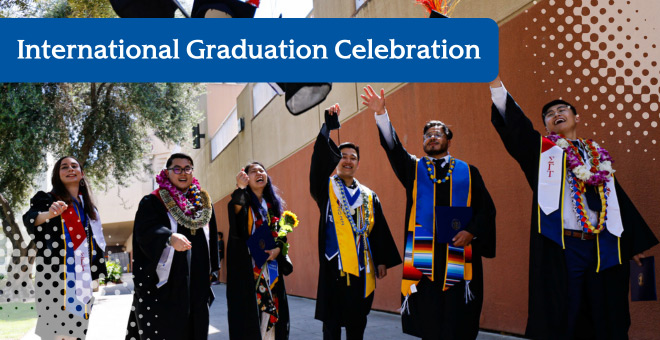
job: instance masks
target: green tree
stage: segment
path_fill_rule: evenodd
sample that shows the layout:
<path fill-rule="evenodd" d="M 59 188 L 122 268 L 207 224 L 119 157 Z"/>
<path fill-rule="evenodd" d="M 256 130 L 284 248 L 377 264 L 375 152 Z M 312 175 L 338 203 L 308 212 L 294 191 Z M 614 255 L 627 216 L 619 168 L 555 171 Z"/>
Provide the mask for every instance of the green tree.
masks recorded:
<path fill-rule="evenodd" d="M 22 84 L 0 84 L 0 217 L 2 221 L 3 231 L 13 248 L 11 265 L 7 272 L 18 274 L 8 277 L 22 283 L 30 272 L 34 261 L 35 247 L 32 241 L 23 238 L 13 210 L 27 203 L 27 198 L 35 193 L 34 183 L 37 177 L 45 172 L 46 154 L 73 155 L 83 164 L 87 177 L 97 184 L 123 184 L 147 170 L 150 165 L 144 161 L 151 150 L 150 138 L 152 134 L 165 142 L 178 143 L 189 142 L 191 127 L 199 121 L 200 115 L 197 109 L 198 98 L 201 93 L 201 86 L 194 84 L 168 83 L 65 83 Z M 29 295 L 30 288 L 24 286 L 19 296 Z"/>
<path fill-rule="evenodd" d="M 36 251 L 34 243 L 29 239 L 23 239 L 14 211 L 27 203 L 27 199 L 33 194 L 35 180 L 46 171 L 46 154 L 73 155 L 83 164 L 87 177 L 97 184 L 125 184 L 148 167 L 144 160 L 150 149 L 149 139 L 151 134 L 166 142 L 183 143 L 200 116 L 196 109 L 197 99 L 201 93 L 201 87 L 195 84 L 111 83 L 60 83 L 22 84 L 0 84 L 0 215 L 3 231 L 13 248 L 8 279 L 20 283 L 9 291 L 20 298 L 31 294 L 31 288 L 20 285 L 30 273 Z M 108 0 L 0 0 L 0 17 L 94 18 L 116 17 Z M 4 287 L 0 287 L 0 296 Z"/>
<path fill-rule="evenodd" d="M 0 0 L 0 18 L 7 17 L 11 17 L 15 18 L 22 17 L 72 18 L 107 18 L 116 17 L 109 0 Z"/>

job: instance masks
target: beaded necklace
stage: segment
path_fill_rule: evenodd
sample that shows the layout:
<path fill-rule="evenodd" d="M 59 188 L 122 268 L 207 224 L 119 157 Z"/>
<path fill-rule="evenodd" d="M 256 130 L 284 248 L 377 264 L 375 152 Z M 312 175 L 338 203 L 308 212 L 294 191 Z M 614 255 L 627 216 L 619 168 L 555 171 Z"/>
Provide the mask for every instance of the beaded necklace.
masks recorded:
<path fill-rule="evenodd" d="M 452 175 L 455 165 L 455 158 L 451 156 L 449 158 L 449 163 L 450 165 L 447 173 L 445 177 L 441 179 L 436 178 L 434 169 L 435 167 L 432 160 L 427 156 L 423 157 L 426 163 L 428 175 L 431 181 L 437 184 L 438 183 L 444 183 L 448 180 L 449 180 Z"/>
<path fill-rule="evenodd" d="M 338 176 L 334 176 L 334 179 L 337 184 L 342 190 L 340 190 L 341 208 L 344 213 L 349 221 L 351 225 L 351 227 L 355 234 L 361 235 L 366 234 L 369 223 L 368 222 L 370 218 L 370 211 L 368 208 L 368 198 L 365 190 L 361 190 L 360 194 L 362 199 L 362 205 L 358 210 L 357 219 L 357 223 L 353 220 L 348 201 L 344 192 L 345 188 L 345 184 Z M 359 188 L 359 184 L 355 178 L 356 184 Z"/>
<path fill-rule="evenodd" d="M 601 203 L 601 209 L 599 216 L 598 224 L 595 226 L 591 223 L 586 215 L 586 209 L 584 206 L 582 196 L 586 190 L 584 182 L 578 180 L 575 175 L 570 172 L 568 174 L 571 185 L 572 199 L 574 203 L 575 210 L 578 216 L 578 220 L 584 232 L 591 234 L 598 234 L 606 227 L 607 213 L 607 201 L 610 191 L 606 186 L 602 184 L 597 186 Z"/>

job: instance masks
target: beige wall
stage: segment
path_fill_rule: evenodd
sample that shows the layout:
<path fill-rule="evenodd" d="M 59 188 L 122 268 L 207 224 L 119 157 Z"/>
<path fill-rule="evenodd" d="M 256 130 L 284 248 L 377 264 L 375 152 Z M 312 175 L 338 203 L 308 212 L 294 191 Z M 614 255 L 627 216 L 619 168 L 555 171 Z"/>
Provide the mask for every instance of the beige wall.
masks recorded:
<path fill-rule="evenodd" d="M 258 160 L 265 164 L 293 210 L 305 218 L 304 228 L 293 233 L 291 239 L 293 261 L 302 267 L 286 280 L 289 293 L 315 297 L 314 285 L 310 288 L 307 274 L 315 272 L 318 209 L 311 201 L 306 187 L 312 143 L 323 120 L 323 108 L 335 103 L 342 105 L 342 141 L 354 140 L 364 146 L 366 156 L 361 172 L 365 182 L 377 191 L 383 202 L 388 220 L 394 228 L 399 224 L 403 210 L 400 200 L 402 190 L 396 181 L 377 144 L 373 119 L 361 103 L 362 83 L 335 83 L 327 100 L 303 115 L 294 117 L 286 111 L 282 97 L 275 98 L 253 118 L 252 84 L 245 85 L 238 95 L 209 86 L 206 105 L 217 109 L 205 108 L 207 119 L 200 124 L 201 132 L 207 135 L 198 151 L 185 146 L 181 151 L 190 153 L 195 161 L 195 175 L 214 200 L 219 230 L 227 232 L 226 202 L 235 185 L 235 175 L 247 161 Z M 390 83 L 371 85 L 377 88 L 385 88 L 392 110 L 412 115 L 408 118 L 393 117 L 403 143 L 414 149 L 420 123 L 445 105 L 454 108 L 446 119 L 456 124 L 458 143 L 453 146 L 453 152 L 474 162 L 483 170 L 484 178 L 498 209 L 498 258 L 485 261 L 486 293 L 482 327 L 520 334 L 524 331 L 527 296 L 527 226 L 530 213 L 510 204 L 520 194 L 528 203 L 530 193 L 520 172 L 513 173 L 509 170 L 518 167 L 503 149 L 483 113 L 458 113 L 489 106 L 487 88 L 482 84 L 420 84 Z M 576 76 L 565 73 L 569 63 L 554 66 L 551 51 L 531 35 L 547 36 L 549 32 L 539 32 L 542 25 L 536 24 L 537 19 L 550 20 L 540 12 L 565 1 L 539 1 L 535 6 L 532 0 L 462 0 L 453 12 L 452 17 L 490 17 L 500 24 L 501 64 L 509 89 L 520 96 L 517 100 L 526 108 L 535 109 L 547 98 L 558 94 L 545 92 L 539 84 L 552 81 L 561 84 L 559 70 L 563 72 L 564 81 L 573 81 Z M 658 189 L 646 195 L 647 188 L 633 179 L 636 166 L 629 160 L 644 159 L 642 173 L 657 174 L 653 152 L 657 155 L 657 124 L 642 130 L 633 125 L 638 122 L 648 125 L 658 120 L 657 97 L 647 93 L 634 98 L 650 108 L 651 118 L 632 119 L 608 106 L 616 115 L 616 119 L 592 116 L 585 117 L 585 131 L 593 130 L 622 161 L 617 163 L 619 179 L 654 229 L 658 233 Z M 426 12 L 412 0 L 369 0 L 356 13 L 354 0 L 315 0 L 313 14 L 316 18 L 339 17 L 427 17 Z M 220 108 L 237 106 L 238 118 L 245 118 L 245 129 L 212 161 L 209 141 L 228 111 Z M 632 304 L 633 327 L 631 338 L 647 339 L 658 333 L 658 323 L 646 322 L 660 315 L 657 304 Z M 378 293 L 375 307 L 394 311 L 397 305 L 399 268 L 394 269 Z M 625 83 L 632 77 L 615 74 L 616 84 L 626 93 L 635 93 L 651 81 L 642 74 L 642 85 Z M 569 101 L 579 102 L 582 108 L 591 97 L 576 98 L 579 93 L 563 93 Z M 657 5 L 645 2 L 640 12 L 657 13 Z M 631 114 L 641 114 L 630 101 L 621 105 Z M 657 50 L 643 65 L 658 59 Z M 509 230 L 509 226 L 520 226 L 520 230 Z M 597 99 L 604 104 L 609 100 L 604 97 Z M 555 91 L 564 86 L 553 83 Z M 598 59 L 595 53 L 586 59 Z M 642 43 L 645 38 L 633 37 Z M 613 72 L 624 72 L 613 67 Z M 158 157 L 167 157 L 169 151 Z M 370 178 L 366 173 L 376 173 Z M 618 123 L 620 128 L 610 127 Z M 633 132 L 625 136 L 625 130 Z M 402 241 L 398 239 L 400 252 Z M 651 254 L 659 254 L 657 248 Z M 594 67 L 593 73 L 601 72 Z"/>
<path fill-rule="evenodd" d="M 284 98 L 278 95 L 254 118 L 252 112 L 252 84 L 207 84 L 207 95 L 199 100 L 206 117 L 200 124 L 200 132 L 207 135 L 201 142 L 201 149 L 194 150 L 184 144 L 180 151 L 189 153 L 195 161 L 195 175 L 216 201 L 229 194 L 235 187 L 235 175 L 242 166 L 252 160 L 262 161 L 268 168 L 274 166 L 312 142 L 323 120 L 323 108 L 338 102 L 342 108 L 342 122 L 351 118 L 364 108 L 360 95 L 365 84 L 345 83 L 335 83 L 331 92 L 325 102 L 300 116 L 289 115 L 284 106 Z M 97 192 L 96 197 L 107 232 L 116 237 L 111 244 L 125 244 L 127 238 L 123 229 L 130 228 L 140 199 L 152 190 L 153 175 L 163 166 L 166 159 L 175 150 L 175 146 L 167 146 L 153 137 L 152 161 L 154 168 L 153 173 L 136 179 L 126 188 L 110 188 L 105 192 Z M 367 0 L 357 12 L 354 0 L 314 0 L 313 16 L 318 18 L 337 17 L 384 18 L 389 17 L 423 17 L 428 16 L 423 7 L 415 4 L 413 0 Z M 453 17 L 490 17 L 500 21 L 506 20 L 528 7 L 532 2 L 528 0 L 484 1 L 479 0 L 463 0 L 456 8 Z M 215 160 L 211 160 L 210 140 L 235 105 L 239 116 L 245 119 L 245 128 Z M 386 84 L 371 84 L 375 87 L 384 87 L 388 95 L 405 84 L 399 83 Z"/>
<path fill-rule="evenodd" d="M 128 186 L 124 187 L 119 187 L 95 188 L 95 200 L 103 225 L 105 238 L 108 245 L 113 246 L 124 246 L 130 252 L 130 236 L 132 232 L 134 218 L 141 198 L 153 190 L 153 180 L 154 176 L 151 174 L 142 174 L 137 176 L 128 182 Z M 172 147 L 165 144 L 156 137 L 152 135 L 150 141 L 152 150 L 146 161 L 152 162 L 152 173 L 157 173 L 164 165 L 165 161 L 171 152 Z"/>
<path fill-rule="evenodd" d="M 208 134 L 214 134 L 218 130 L 221 124 L 229 114 L 230 114 L 236 103 L 235 99 L 241 92 L 245 86 L 245 84 L 207 84 L 207 95 L 205 96 L 206 100 Z"/>
<path fill-rule="evenodd" d="M 578 66 L 574 62 L 557 64 L 559 59 L 550 54 L 560 49 L 557 40 L 549 41 L 550 30 L 556 37 L 559 23 L 551 25 L 564 1 L 499 0 L 462 0 L 453 13 L 453 17 L 490 17 L 500 24 L 501 68 L 508 88 L 518 95 L 519 103 L 533 114 L 550 97 L 562 96 L 579 104 L 586 113 L 607 105 L 606 115 L 593 113 L 586 116 L 581 131 L 592 133 L 618 158 L 618 178 L 658 235 L 657 183 L 640 183 L 633 178 L 640 171 L 646 176 L 657 176 L 658 101 L 656 81 L 643 74 L 627 76 L 603 53 L 580 54 L 582 74 L 592 60 L 598 61 L 589 71 L 592 75 L 609 76 L 615 83 L 600 82 L 597 86 L 606 86 L 608 97 L 598 96 L 597 105 L 590 103 L 593 97 L 581 94 L 584 84 L 560 93 L 579 76 L 567 69 Z M 276 98 L 256 117 L 252 117 L 251 85 L 247 86 L 239 96 L 237 106 L 239 116 L 246 117 L 246 128 L 210 166 L 209 188 L 216 203 L 220 230 L 226 230 L 226 204 L 235 184 L 235 174 L 243 164 L 252 159 L 264 162 L 277 185 L 284 190 L 283 196 L 304 221 L 304 228 L 291 234 L 292 257 L 297 269 L 287 280 L 287 290 L 292 294 L 314 297 L 315 268 L 318 210 L 309 198 L 307 183 L 311 146 L 322 121 L 322 108 L 338 102 L 342 107 L 341 141 L 354 140 L 364 147 L 365 155 L 361 169 L 363 181 L 374 188 L 383 202 L 391 228 L 398 228 L 404 211 L 400 199 L 402 190 L 394 178 L 374 135 L 376 130 L 370 112 L 363 112 L 360 96 L 364 84 L 335 83 L 327 100 L 316 108 L 298 117 L 289 115 L 281 98 Z M 421 122 L 441 109 L 442 118 L 454 123 L 458 139 L 452 150 L 458 157 L 464 157 L 479 166 L 498 209 L 498 257 L 485 262 L 485 299 L 481 325 L 486 328 L 521 334 L 524 330 L 527 300 L 527 264 L 529 212 L 525 202 L 523 211 L 509 203 L 520 199 L 529 203 L 531 194 L 516 164 L 505 152 L 488 121 L 489 92 L 483 84 L 395 84 L 371 84 L 376 88 L 385 87 L 393 111 L 412 115 L 393 117 L 403 142 L 414 152 L 421 152 L 415 140 Z M 315 0 L 313 17 L 427 17 L 426 12 L 412 0 L 369 0 L 356 14 L 353 0 Z M 647 340 L 658 336 L 658 303 L 633 303 L 631 307 L 632 319 L 631 338 Z M 397 308 L 399 267 L 392 270 L 392 276 L 377 291 L 375 307 L 390 310 Z M 658 12 L 655 2 L 639 2 L 628 6 L 638 8 L 640 14 L 628 13 L 636 17 Z M 592 8 L 592 15 L 582 17 L 584 30 L 599 31 L 599 25 L 587 23 L 599 12 Z M 641 30 L 655 30 L 655 21 L 642 20 Z M 640 61 L 645 68 L 658 57 L 656 48 L 649 58 Z M 635 32 L 632 41 L 644 46 L 646 38 Z M 575 1 L 573 6 L 594 7 L 593 3 Z M 589 41 L 591 36 L 575 34 L 575 40 Z M 561 20 L 574 14 L 567 8 Z M 634 94 L 632 102 L 625 99 L 627 93 Z M 401 235 L 395 235 L 401 252 Z M 657 255 L 660 250 L 654 249 L 648 254 Z M 591 82 L 592 78 L 584 78 L 582 83 Z M 632 163 L 634 159 L 643 160 L 640 164 Z M 643 71 L 631 66 L 631 72 Z M 443 105 L 454 108 L 449 113 Z M 607 7 L 601 0 L 598 7 Z M 631 40 L 617 36 L 617 40 Z M 640 110 L 634 103 L 642 103 Z M 472 113 L 482 108 L 486 111 Z"/>

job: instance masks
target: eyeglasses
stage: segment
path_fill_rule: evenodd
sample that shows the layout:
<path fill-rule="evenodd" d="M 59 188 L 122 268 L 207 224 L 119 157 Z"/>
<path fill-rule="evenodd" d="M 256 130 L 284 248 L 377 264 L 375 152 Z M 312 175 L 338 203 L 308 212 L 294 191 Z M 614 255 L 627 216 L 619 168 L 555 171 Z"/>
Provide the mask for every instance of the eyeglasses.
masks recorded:
<path fill-rule="evenodd" d="M 570 106 L 569 106 L 563 105 L 565 106 L 561 106 L 557 107 L 555 111 L 551 111 L 551 110 L 545 112 L 544 115 L 544 119 L 552 118 L 557 114 L 567 114 L 569 111 L 570 110 Z"/>
<path fill-rule="evenodd" d="M 445 133 L 441 131 L 432 131 L 434 132 L 429 132 L 425 134 L 424 133 L 423 139 L 424 137 L 424 141 L 434 138 L 439 139 L 445 136 Z"/>
<path fill-rule="evenodd" d="M 177 175 L 183 173 L 188 174 L 192 174 L 194 168 L 192 167 L 186 166 L 188 167 L 182 168 L 177 166 L 175 167 L 166 169 L 172 171 Z"/>

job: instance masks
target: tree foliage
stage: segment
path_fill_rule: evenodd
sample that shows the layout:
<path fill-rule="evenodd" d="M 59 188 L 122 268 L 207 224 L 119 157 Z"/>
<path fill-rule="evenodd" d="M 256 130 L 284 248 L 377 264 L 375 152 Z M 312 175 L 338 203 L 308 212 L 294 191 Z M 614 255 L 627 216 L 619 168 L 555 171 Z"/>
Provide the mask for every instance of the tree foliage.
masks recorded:
<path fill-rule="evenodd" d="M 14 250 L 8 272 L 24 280 L 24 276 L 32 271 L 26 266 L 34 264 L 34 242 L 23 239 L 14 210 L 27 202 L 27 198 L 34 194 L 35 179 L 46 171 L 46 154 L 51 153 L 57 158 L 64 155 L 73 155 L 83 164 L 86 177 L 97 183 L 111 182 L 123 185 L 143 172 L 148 166 L 145 160 L 151 151 L 150 136 L 154 135 L 165 142 L 178 143 L 190 142 L 191 127 L 198 122 L 200 115 L 196 107 L 202 87 L 196 84 L 168 83 L 19 83 L 15 84 L 0 84 L 0 217 L 3 231 Z M 21 292 L 20 298 L 27 296 Z M 32 289 L 25 288 L 26 293 Z"/>
<path fill-rule="evenodd" d="M 32 190 L 35 178 L 45 170 L 46 153 L 51 152 L 57 156 L 72 155 L 83 164 L 87 176 L 99 183 L 113 182 L 122 185 L 146 168 L 145 157 L 151 150 L 150 137 L 151 133 L 165 142 L 180 143 L 189 141 L 191 128 L 200 117 L 196 107 L 201 87 L 195 84 L 169 83 L 49 83 L 45 84 L 0 84 L 0 191 L 13 207 L 25 202 Z"/>
<path fill-rule="evenodd" d="M 0 217 L 3 232 L 14 249 L 8 272 L 21 277 L 31 272 L 30 266 L 34 263 L 35 244 L 31 241 L 23 239 L 14 211 L 26 203 L 28 198 L 34 194 L 37 178 L 46 172 L 47 154 L 52 154 L 57 158 L 64 155 L 74 156 L 83 164 L 86 177 L 97 183 L 114 183 L 123 185 L 147 168 L 146 157 L 151 151 L 150 139 L 153 134 L 164 142 L 188 143 L 192 126 L 198 122 L 200 115 L 196 107 L 202 88 L 198 84 L 130 83 L 0 83 Z M 108 0 L 0 0 L 0 17 L 92 18 L 97 17 L 116 17 Z"/>
<path fill-rule="evenodd" d="M 116 17 L 109 0 L 0 0 L 0 18 L 7 17 L 19 18 L 24 17 L 66 18 L 107 18 Z"/>

